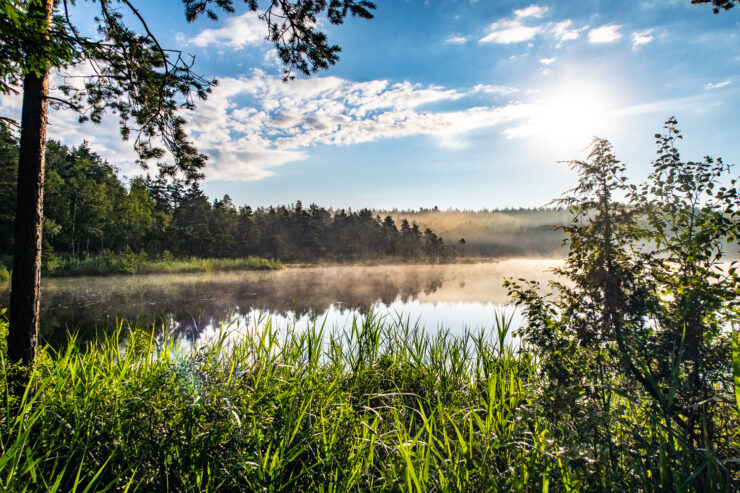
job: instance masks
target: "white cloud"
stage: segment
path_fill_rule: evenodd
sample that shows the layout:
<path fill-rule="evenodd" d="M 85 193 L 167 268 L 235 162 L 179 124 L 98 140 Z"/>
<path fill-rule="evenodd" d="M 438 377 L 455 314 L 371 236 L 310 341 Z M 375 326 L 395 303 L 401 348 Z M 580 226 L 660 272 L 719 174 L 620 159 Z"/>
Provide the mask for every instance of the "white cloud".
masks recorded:
<path fill-rule="evenodd" d="M 542 58 L 541 60 L 540 58 L 540 63 L 544 65 L 548 65 L 552 64 L 555 60 L 555 58 Z"/>
<path fill-rule="evenodd" d="M 315 77 L 283 84 L 280 79 L 256 70 L 250 77 L 224 78 L 206 102 L 200 104 L 197 111 L 189 115 L 189 130 L 199 148 L 212 157 L 206 170 L 208 179 L 220 179 L 249 181 L 271 176 L 276 166 L 308 158 L 307 150 L 313 145 L 343 145 L 416 135 L 431 135 L 439 147 L 456 148 L 464 146 L 463 135 L 471 130 L 530 117 L 531 110 L 528 105 L 512 103 L 501 106 L 491 105 L 470 107 L 462 103 L 458 104 L 462 109 L 438 111 L 424 109 L 428 104 L 457 101 L 474 94 L 510 94 L 516 90 L 505 86 L 479 85 L 466 90 L 452 90 L 437 86 L 424 86 L 407 82 L 392 84 L 384 80 L 356 82 L 334 77 Z M 236 100 L 249 102 L 250 107 L 238 106 Z"/>
<path fill-rule="evenodd" d="M 542 7 L 535 5 L 531 5 L 523 9 L 514 10 L 514 17 L 505 18 L 493 23 L 489 27 L 489 33 L 478 40 L 482 43 L 494 42 L 492 43 L 506 44 L 517 43 L 530 40 L 543 31 L 545 26 L 529 26 L 524 24 L 523 20 L 534 18 L 539 20 L 547 11 L 547 7 Z"/>
<path fill-rule="evenodd" d="M 719 82 L 715 83 L 709 83 L 705 84 L 704 88 L 707 90 L 716 89 L 724 87 L 730 84 L 732 82 L 729 80 Z"/>
<path fill-rule="evenodd" d="M 654 39 L 653 32 L 655 31 L 652 29 L 648 29 L 646 30 L 632 33 L 632 45 L 633 49 L 637 49 L 640 46 L 652 42 Z"/>
<path fill-rule="evenodd" d="M 20 94 L 15 95 L 6 95 L 0 96 L 0 115 L 7 118 L 11 118 L 20 121 L 22 106 L 22 98 Z"/>
<path fill-rule="evenodd" d="M 452 36 L 448 38 L 445 41 L 446 44 L 462 44 L 466 43 L 467 39 L 466 37 L 458 36 Z"/>
<path fill-rule="evenodd" d="M 589 43 L 611 43 L 623 37 L 619 31 L 621 25 L 605 25 L 589 30 Z"/>
<path fill-rule="evenodd" d="M 547 7 L 542 7 L 535 5 L 531 5 L 523 9 L 515 10 L 514 15 L 519 18 L 533 17 L 537 18 L 541 18 L 547 11 Z"/>
<path fill-rule="evenodd" d="M 250 76 L 222 78 L 207 100 L 198 104 L 196 111 L 184 112 L 188 131 L 199 150 L 211 157 L 204 171 L 209 179 L 252 181 L 271 176 L 278 166 L 307 159 L 311 147 L 317 145 L 344 145 L 416 135 L 429 135 L 439 147 L 454 149 L 466 146 L 464 135 L 473 130 L 500 124 L 514 124 L 532 117 L 532 106 L 519 103 L 495 104 L 491 98 L 511 95 L 517 90 L 507 86 L 481 84 L 465 89 L 449 89 L 438 86 L 425 86 L 409 82 L 393 83 L 383 80 L 357 82 L 335 77 L 315 77 L 284 83 L 279 76 L 270 76 L 256 69 Z M 100 125 L 88 123 L 81 126 L 72 112 L 61 109 L 50 114 L 49 137 L 75 146 L 87 140 L 91 148 L 128 175 L 140 173 L 132 143 L 121 140 L 116 117 L 106 117 Z M 0 112 L 10 117 L 19 118 L 21 101 L 19 96 L 2 96 L 0 100 Z M 444 110 L 433 106 L 444 102 Z"/>
<path fill-rule="evenodd" d="M 515 88 L 508 86 L 500 85 L 496 85 L 478 84 L 472 88 L 469 92 L 472 93 L 482 93 L 497 94 L 506 95 L 511 94 L 517 92 Z"/>
<path fill-rule="evenodd" d="M 276 49 L 271 49 L 264 52 L 263 58 L 263 67 L 282 67 L 282 61 L 279 57 Z"/>
<path fill-rule="evenodd" d="M 558 47 L 567 41 L 571 41 L 580 38 L 581 34 L 588 26 L 580 28 L 572 28 L 573 21 L 568 19 L 557 23 L 552 27 L 551 31 L 553 35 L 558 41 Z"/>
<path fill-rule="evenodd" d="M 488 43 L 490 42 L 502 44 L 506 44 L 517 43 L 530 40 L 542 31 L 542 27 L 538 26 L 526 26 L 518 19 L 505 19 L 491 24 L 489 28 L 490 32 L 478 41 L 482 43 Z"/>
<path fill-rule="evenodd" d="M 614 112 L 614 116 L 630 116 L 652 114 L 660 114 L 665 115 L 667 112 L 674 113 L 685 108 L 696 107 L 704 104 L 702 98 L 707 96 L 703 94 L 678 98 L 655 101 L 647 103 L 637 104 L 620 108 Z"/>
<path fill-rule="evenodd" d="M 206 29 L 202 31 L 192 39 L 185 42 L 199 47 L 203 47 L 211 45 L 228 47 L 234 49 L 241 49 L 248 45 L 257 45 L 264 41 L 267 33 L 264 22 L 260 21 L 256 12 L 248 12 L 240 16 L 227 18 L 223 27 L 215 29 Z"/>
<path fill-rule="evenodd" d="M 553 37 L 557 42 L 556 47 L 562 46 L 565 42 L 579 39 L 588 26 L 577 28 L 573 27 L 573 20 L 567 19 L 556 23 L 548 22 L 538 24 L 532 22 L 532 19 L 541 19 L 547 11 L 547 7 L 532 5 L 523 9 L 515 10 L 513 16 L 501 19 L 491 24 L 486 35 L 478 41 L 482 43 L 491 43 L 508 44 L 529 41 L 541 34 L 547 34 Z M 598 30 L 595 35 L 600 36 Z M 617 29 L 621 26 L 612 26 Z"/>

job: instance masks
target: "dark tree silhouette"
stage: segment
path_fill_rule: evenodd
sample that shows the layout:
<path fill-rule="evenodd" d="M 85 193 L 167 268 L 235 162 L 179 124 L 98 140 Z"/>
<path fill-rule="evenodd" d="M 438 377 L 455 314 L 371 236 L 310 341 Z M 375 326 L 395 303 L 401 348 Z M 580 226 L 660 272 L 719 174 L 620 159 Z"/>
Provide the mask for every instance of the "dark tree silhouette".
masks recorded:
<path fill-rule="evenodd" d="M 737 0 L 691 0 L 691 4 L 712 4 L 714 13 L 716 14 L 723 10 L 728 10 L 735 6 Z"/>
<path fill-rule="evenodd" d="M 655 490 L 674 490 L 677 483 L 696 491 L 726 491 L 737 477 L 737 471 L 726 467 L 734 456 L 734 427 L 718 417 L 734 403 L 731 365 L 732 333 L 726 328 L 736 324 L 740 276 L 736 275 L 737 261 L 727 261 L 725 248 L 740 236 L 738 180 L 722 160 L 707 157 L 697 162 L 682 160 L 677 145 L 681 137 L 675 118 L 668 119 L 664 133 L 655 135 L 658 153 L 646 182 L 640 185 L 630 184 L 623 164 L 617 160 L 608 141 L 594 138 L 588 160 L 569 162 L 578 173 L 578 185 L 559 201 L 573 215 L 570 224 L 559 227 L 567 236 L 568 255 L 562 267 L 553 270 L 561 279 L 550 284 L 547 295 L 538 283 L 506 280 L 515 301 L 523 306 L 527 321 L 520 333 L 524 342 L 538 355 L 544 413 L 587 446 L 593 475 L 614 486 L 626 478 L 610 467 L 638 449 L 655 451 L 648 460 L 659 461 L 662 469 Z M 621 404 L 612 398 L 616 393 L 645 410 L 645 421 L 660 422 L 661 434 L 632 433 L 635 443 L 610 439 Z"/>

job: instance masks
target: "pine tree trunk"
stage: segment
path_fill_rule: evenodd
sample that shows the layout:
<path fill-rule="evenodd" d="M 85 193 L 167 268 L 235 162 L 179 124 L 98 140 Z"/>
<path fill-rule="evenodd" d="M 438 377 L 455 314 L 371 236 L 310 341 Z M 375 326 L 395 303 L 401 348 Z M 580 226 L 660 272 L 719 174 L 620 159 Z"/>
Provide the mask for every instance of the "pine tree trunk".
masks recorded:
<path fill-rule="evenodd" d="M 11 287 L 8 342 L 8 357 L 10 361 L 23 363 L 28 366 L 33 365 L 36 355 L 39 320 L 40 280 L 43 211 L 43 191 L 48 103 L 49 72 L 47 68 L 40 74 L 30 72 L 24 78 L 18 175 L 13 264 Z M 52 0 L 44 0 L 28 7 L 50 18 L 53 4 Z"/>

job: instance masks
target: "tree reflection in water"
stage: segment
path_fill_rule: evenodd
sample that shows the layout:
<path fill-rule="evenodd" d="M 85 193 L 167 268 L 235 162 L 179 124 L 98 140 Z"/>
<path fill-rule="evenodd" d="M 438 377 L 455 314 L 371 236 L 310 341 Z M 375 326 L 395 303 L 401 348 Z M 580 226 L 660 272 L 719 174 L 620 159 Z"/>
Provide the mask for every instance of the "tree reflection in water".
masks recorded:
<path fill-rule="evenodd" d="M 557 261 L 514 260 L 495 263 L 467 264 L 367 266 L 342 266 L 294 268 L 279 272 L 241 272 L 102 278 L 52 279 L 43 283 L 41 324 L 43 337 L 54 345 L 64 344 L 68 332 L 76 332 L 81 340 L 89 340 L 112 329 L 119 319 L 140 326 L 170 327 L 177 336 L 194 341 L 206 327 L 213 326 L 231 315 L 246 321 L 255 312 L 266 313 L 290 320 L 321 320 L 328 310 L 363 315 L 379 303 L 386 306 L 402 307 L 414 301 L 429 303 L 483 303 L 506 304 L 508 300 L 501 284 L 504 276 L 550 279 L 547 270 Z M 448 321 L 440 319 L 436 325 L 443 325 Z"/>

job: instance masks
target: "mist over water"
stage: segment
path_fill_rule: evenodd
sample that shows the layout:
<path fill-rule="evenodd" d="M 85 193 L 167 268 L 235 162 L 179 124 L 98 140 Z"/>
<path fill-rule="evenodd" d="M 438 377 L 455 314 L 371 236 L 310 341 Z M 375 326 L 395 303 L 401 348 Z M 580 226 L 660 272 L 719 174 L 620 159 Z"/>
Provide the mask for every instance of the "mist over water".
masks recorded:
<path fill-rule="evenodd" d="M 495 309 L 509 305 L 510 301 L 502 284 L 505 277 L 524 278 L 545 282 L 553 278 L 550 269 L 562 262 L 558 260 L 513 259 L 496 262 L 469 264 L 399 265 L 373 266 L 320 266 L 272 272 L 257 271 L 95 278 L 46 279 L 42 282 L 41 320 L 42 337 L 55 345 L 64 344 L 68 332 L 78 332 L 80 339 L 91 339 L 113 329 L 118 319 L 145 326 L 169 326 L 177 335 L 190 340 L 196 340 L 204 330 L 212 330 L 227 318 L 250 324 L 269 316 L 280 326 L 294 323 L 299 330 L 312 322 L 341 327 L 351 324 L 353 317 L 366 315 L 370 311 L 379 316 L 407 319 L 430 330 L 445 328 L 456 331 L 491 328 Z M 7 298 L 7 291 L 0 298 Z"/>
<path fill-rule="evenodd" d="M 405 219 L 412 223 L 418 223 L 422 229 L 429 227 L 449 243 L 454 244 L 462 238 L 466 243 L 459 247 L 459 255 L 491 257 L 564 258 L 567 252 L 562 243 L 565 238 L 564 232 L 555 230 L 552 226 L 568 224 L 570 216 L 566 209 L 538 209 L 503 210 L 489 211 L 454 211 L 426 210 L 401 212 L 397 211 L 377 211 L 380 216 L 391 215 L 398 225 Z"/>

